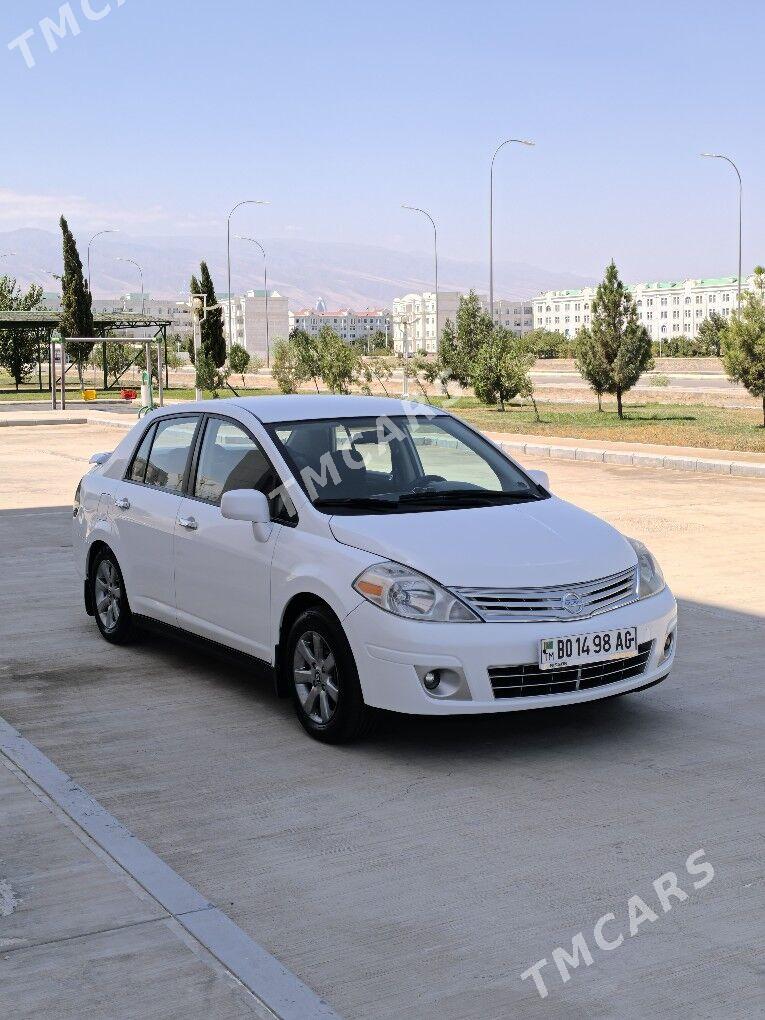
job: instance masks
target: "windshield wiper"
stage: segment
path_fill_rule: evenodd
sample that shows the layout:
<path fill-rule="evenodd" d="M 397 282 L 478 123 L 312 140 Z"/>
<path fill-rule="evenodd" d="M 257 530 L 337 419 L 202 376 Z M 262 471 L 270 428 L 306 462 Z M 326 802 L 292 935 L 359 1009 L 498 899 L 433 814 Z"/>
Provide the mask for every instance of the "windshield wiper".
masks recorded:
<path fill-rule="evenodd" d="M 530 491 L 521 493 L 511 493 L 477 489 L 451 489 L 442 491 L 434 490 L 402 494 L 398 500 L 403 503 L 425 503 L 442 502 L 446 503 L 473 502 L 479 501 L 492 503 L 513 502 L 521 502 L 539 499 L 537 495 Z"/>
<path fill-rule="evenodd" d="M 333 497 L 316 499 L 313 505 L 317 507 L 383 508 L 387 508 L 398 505 L 398 497 L 391 497 L 378 496 L 376 497 Z"/>

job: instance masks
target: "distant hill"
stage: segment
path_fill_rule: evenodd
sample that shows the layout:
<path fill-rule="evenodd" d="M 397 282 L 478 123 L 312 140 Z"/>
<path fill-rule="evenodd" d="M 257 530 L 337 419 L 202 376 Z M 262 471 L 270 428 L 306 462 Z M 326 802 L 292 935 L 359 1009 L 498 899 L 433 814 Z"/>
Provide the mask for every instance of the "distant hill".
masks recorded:
<path fill-rule="evenodd" d="M 288 297 L 291 308 L 312 306 L 321 295 L 329 308 L 389 306 L 394 296 L 433 287 L 433 261 L 430 253 L 409 253 L 369 245 L 274 238 L 262 239 L 268 255 L 269 285 Z M 186 291 L 191 272 L 197 272 L 200 259 L 207 259 L 219 295 L 227 291 L 225 237 L 138 237 L 122 233 L 101 237 L 91 251 L 94 296 L 109 297 L 139 289 L 137 271 L 129 264 L 114 261 L 117 256 L 134 258 L 143 267 L 146 291 L 153 296 L 181 298 Z M 0 261 L 0 272 L 8 272 L 25 285 L 35 281 L 48 290 L 56 289 L 55 281 L 41 271 L 61 272 L 60 235 L 32 228 L 0 233 L 0 250 L 18 253 Z M 514 262 L 495 262 L 495 298 L 529 298 L 546 289 L 584 286 L 593 279 Z M 488 268 L 482 263 L 441 257 L 439 261 L 439 287 L 444 290 L 488 290 Z M 251 244 L 232 240 L 232 289 L 235 293 L 263 286 L 263 259 Z M 77 236 L 83 266 L 86 262 L 87 236 Z"/>

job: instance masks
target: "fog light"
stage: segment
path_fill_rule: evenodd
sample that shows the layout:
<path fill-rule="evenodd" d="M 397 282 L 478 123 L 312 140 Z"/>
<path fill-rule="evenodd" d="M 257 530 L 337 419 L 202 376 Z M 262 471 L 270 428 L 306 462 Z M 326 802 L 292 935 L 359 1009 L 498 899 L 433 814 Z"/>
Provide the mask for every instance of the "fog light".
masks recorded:
<path fill-rule="evenodd" d="M 430 691 L 433 691 L 437 689 L 440 683 L 440 672 L 435 670 L 433 671 L 428 671 L 423 678 L 423 683 L 426 689 Z"/>
<path fill-rule="evenodd" d="M 665 641 L 664 650 L 665 657 L 669 652 L 672 646 L 674 636 L 674 632 L 670 632 L 667 636 Z"/>

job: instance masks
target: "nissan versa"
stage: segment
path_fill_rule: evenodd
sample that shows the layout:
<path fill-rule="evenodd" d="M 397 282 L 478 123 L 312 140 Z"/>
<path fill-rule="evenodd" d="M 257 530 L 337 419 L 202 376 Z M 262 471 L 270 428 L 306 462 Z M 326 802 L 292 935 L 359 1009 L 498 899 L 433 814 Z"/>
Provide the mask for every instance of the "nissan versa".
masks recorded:
<path fill-rule="evenodd" d="M 84 585 L 85 605 L 107 642 L 127 642 L 143 624 L 167 625 L 256 658 L 270 667 L 279 694 L 292 696 L 300 723 L 312 736 L 328 742 L 349 741 L 365 732 L 376 708 L 426 715 L 474 714 L 567 705 L 644 689 L 667 678 L 675 655 L 677 606 L 654 557 L 644 545 L 551 493 L 545 473 L 524 470 L 487 439 L 454 416 L 432 407 L 373 397 L 296 395 L 207 401 L 160 409 L 139 422 L 112 453 L 95 455 L 75 494 L 74 510 L 75 557 Z"/>

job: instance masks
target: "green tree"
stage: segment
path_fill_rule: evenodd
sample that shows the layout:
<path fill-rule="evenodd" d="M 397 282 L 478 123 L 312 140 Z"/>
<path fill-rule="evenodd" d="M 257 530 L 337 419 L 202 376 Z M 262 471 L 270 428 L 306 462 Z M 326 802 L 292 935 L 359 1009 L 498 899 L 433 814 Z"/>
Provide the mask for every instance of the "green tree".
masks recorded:
<path fill-rule="evenodd" d="M 75 240 L 63 215 L 60 217 L 63 251 L 63 268 L 60 331 L 63 338 L 94 337 L 95 331 L 92 310 L 92 297 L 83 278 L 83 271 Z M 81 388 L 83 384 L 83 370 L 93 347 L 93 342 L 67 344 L 67 352 L 75 361 Z"/>
<path fill-rule="evenodd" d="M 18 326 L 0 331 L 0 364 L 9 374 L 13 380 L 17 391 L 20 385 L 36 365 L 39 351 L 39 340 L 35 329 L 23 326 Z M 0 279 L 0 308 L 4 310 L 31 311 L 38 307 L 42 300 L 43 293 L 41 288 L 33 283 L 25 294 L 20 290 L 15 279 L 3 275 Z"/>
<path fill-rule="evenodd" d="M 319 381 L 322 375 L 322 345 L 325 332 L 330 327 L 324 327 L 318 336 L 314 337 L 305 331 L 297 328 L 292 330 L 288 339 L 294 344 L 299 360 L 299 370 L 300 381 L 313 380 L 317 394 L 320 390 Z"/>
<path fill-rule="evenodd" d="M 761 293 L 750 292 L 745 295 L 743 307 L 734 314 L 724 335 L 722 356 L 725 369 L 730 378 L 742 383 L 752 395 L 761 397 L 763 409 L 763 427 L 765 427 L 765 300 Z"/>
<path fill-rule="evenodd" d="M 489 336 L 485 338 L 477 352 L 473 368 L 472 383 L 476 397 L 484 403 L 498 403 L 501 411 L 505 410 L 506 403 L 517 396 L 530 397 L 534 393 L 529 373 L 536 356 L 523 339 L 501 327 L 495 327 Z"/>
<path fill-rule="evenodd" d="M 700 325 L 694 348 L 694 356 L 707 357 L 711 356 L 720 357 L 723 339 L 727 329 L 727 323 L 724 317 L 714 310 Z"/>
<path fill-rule="evenodd" d="M 589 328 L 582 328 L 577 335 L 576 352 L 577 367 L 596 393 L 615 393 L 619 418 L 623 418 L 623 394 L 637 382 L 643 372 L 653 367 L 651 341 L 647 329 L 640 324 L 633 298 L 620 279 L 613 260 L 606 269 L 603 282 L 598 285 L 591 307 L 591 324 Z"/>
<path fill-rule="evenodd" d="M 272 348 L 271 367 L 272 375 L 282 393 L 295 393 L 305 378 L 302 374 L 303 368 L 299 346 L 291 336 L 286 339 L 277 339 L 274 343 Z"/>
<path fill-rule="evenodd" d="M 329 326 L 325 326 L 320 330 L 317 340 L 319 355 L 320 374 L 324 382 L 332 393 L 346 394 L 350 392 L 350 387 L 356 379 L 361 366 L 360 358 L 356 350 L 346 343 Z"/>
<path fill-rule="evenodd" d="M 251 361 L 251 356 L 244 346 L 234 342 L 229 349 L 228 363 L 231 372 L 241 377 L 243 389 L 245 386 L 245 381 L 244 376 L 250 365 Z"/>
<path fill-rule="evenodd" d="M 469 386 L 477 353 L 481 345 L 491 334 L 493 327 L 491 319 L 487 313 L 483 311 L 479 297 L 471 290 L 467 296 L 461 298 L 456 321 L 456 333 L 447 319 L 444 327 L 440 348 L 440 355 L 448 374 L 463 387 Z"/>
<path fill-rule="evenodd" d="M 219 395 L 218 391 L 225 386 L 228 375 L 227 371 L 216 365 L 208 351 L 204 348 L 200 348 L 196 364 L 196 379 L 198 387 L 203 391 L 211 392 L 213 399 L 217 399 Z"/>
<path fill-rule="evenodd" d="M 534 352 L 536 357 L 541 359 L 562 358 L 569 356 L 571 345 L 565 334 L 557 330 L 548 330 L 544 328 L 537 328 L 528 332 L 524 337 L 530 351 Z"/>
<path fill-rule="evenodd" d="M 221 368 L 225 363 L 225 337 L 223 333 L 223 309 L 218 304 L 209 270 L 206 262 L 201 262 L 199 269 L 199 282 L 192 275 L 192 294 L 207 294 L 207 316 L 202 323 L 200 346 L 204 348 L 207 354 L 212 360 L 216 368 Z"/>

